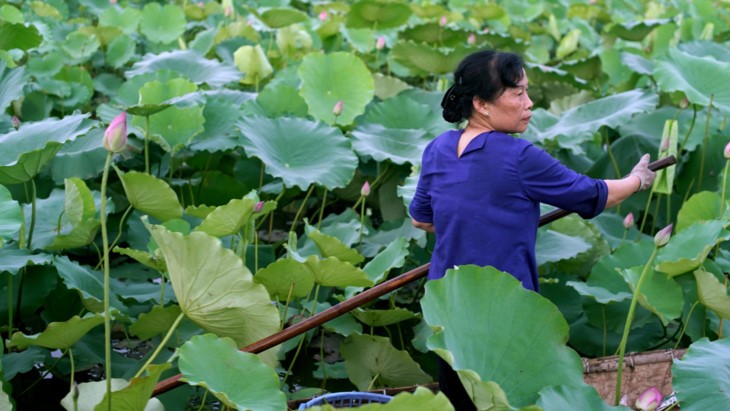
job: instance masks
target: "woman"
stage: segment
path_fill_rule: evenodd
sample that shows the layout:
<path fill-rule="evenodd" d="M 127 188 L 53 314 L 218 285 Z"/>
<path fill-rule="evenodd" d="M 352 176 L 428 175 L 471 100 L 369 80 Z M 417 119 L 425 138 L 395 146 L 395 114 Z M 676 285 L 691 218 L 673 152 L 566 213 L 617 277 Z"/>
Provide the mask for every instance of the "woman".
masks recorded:
<path fill-rule="evenodd" d="M 649 154 L 644 155 L 626 178 L 614 180 L 597 180 L 574 172 L 529 142 L 509 135 L 527 130 L 533 104 L 528 95 L 528 82 L 523 61 L 517 54 L 481 50 L 465 58 L 454 73 L 455 84 L 447 90 L 441 104 L 445 121 L 458 124 L 468 121 L 463 129 L 447 131 L 436 138 L 424 149 L 421 174 L 415 195 L 409 209 L 415 227 L 437 234 L 428 279 L 442 278 L 448 268 L 463 264 L 489 265 L 515 276 L 525 288 L 538 292 L 538 278 L 535 251 L 535 242 L 539 219 L 539 204 L 544 203 L 577 213 L 584 218 L 591 218 L 626 199 L 633 193 L 651 186 L 656 175 L 648 168 Z M 454 371 L 442 360 L 439 376 L 441 389 L 451 400 L 457 410 L 475 409 Z"/>

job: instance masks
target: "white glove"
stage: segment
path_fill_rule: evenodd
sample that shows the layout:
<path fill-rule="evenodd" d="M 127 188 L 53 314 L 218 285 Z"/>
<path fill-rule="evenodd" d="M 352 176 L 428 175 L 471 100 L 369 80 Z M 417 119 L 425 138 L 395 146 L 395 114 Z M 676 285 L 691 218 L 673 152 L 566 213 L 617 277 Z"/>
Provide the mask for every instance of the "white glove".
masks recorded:
<path fill-rule="evenodd" d="M 653 183 L 656 176 L 656 173 L 650 170 L 648 167 L 650 156 L 649 154 L 644 154 L 639 161 L 634 167 L 628 176 L 636 176 L 640 181 L 640 186 L 638 191 L 642 191 L 647 189 L 652 186 Z"/>

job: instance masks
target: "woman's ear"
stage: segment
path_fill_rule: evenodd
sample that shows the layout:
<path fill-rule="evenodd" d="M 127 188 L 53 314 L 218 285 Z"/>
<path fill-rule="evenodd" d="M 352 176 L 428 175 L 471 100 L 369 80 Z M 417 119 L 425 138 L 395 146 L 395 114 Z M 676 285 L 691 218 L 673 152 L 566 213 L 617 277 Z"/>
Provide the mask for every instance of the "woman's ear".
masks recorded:
<path fill-rule="evenodd" d="M 487 117 L 489 117 L 489 110 L 490 104 L 478 96 L 474 96 L 472 102 L 474 111 L 479 113 Z"/>

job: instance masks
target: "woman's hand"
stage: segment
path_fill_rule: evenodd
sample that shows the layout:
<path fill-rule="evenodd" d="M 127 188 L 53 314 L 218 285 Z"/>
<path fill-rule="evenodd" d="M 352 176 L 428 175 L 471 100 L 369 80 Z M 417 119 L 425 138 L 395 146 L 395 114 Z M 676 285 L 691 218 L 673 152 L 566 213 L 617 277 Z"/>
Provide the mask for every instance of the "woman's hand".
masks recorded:
<path fill-rule="evenodd" d="M 412 223 L 414 227 L 418 228 L 430 233 L 435 233 L 435 229 L 433 224 L 431 223 L 426 223 L 420 222 L 412 218 Z"/>
<path fill-rule="evenodd" d="M 648 167 L 650 156 L 649 154 L 644 154 L 639 161 L 634 167 L 628 176 L 634 176 L 638 178 L 640 183 L 638 191 L 642 191 L 648 189 L 653 183 L 656 176 L 656 173 L 650 170 Z"/>

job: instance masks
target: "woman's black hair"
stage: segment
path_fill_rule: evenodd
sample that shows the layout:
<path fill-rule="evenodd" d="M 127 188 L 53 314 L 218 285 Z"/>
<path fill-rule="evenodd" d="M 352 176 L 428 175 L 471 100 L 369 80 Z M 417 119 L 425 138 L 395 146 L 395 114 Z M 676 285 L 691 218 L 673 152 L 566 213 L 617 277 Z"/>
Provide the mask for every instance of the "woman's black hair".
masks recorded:
<path fill-rule="evenodd" d="M 491 102 L 498 98 L 506 88 L 516 87 L 523 76 L 524 61 L 519 55 L 512 53 L 484 50 L 471 54 L 462 60 L 454 73 L 454 84 L 447 90 L 441 103 L 443 119 L 451 123 L 460 123 L 471 116 L 473 109 L 473 99 L 475 95 L 486 101 Z"/>

